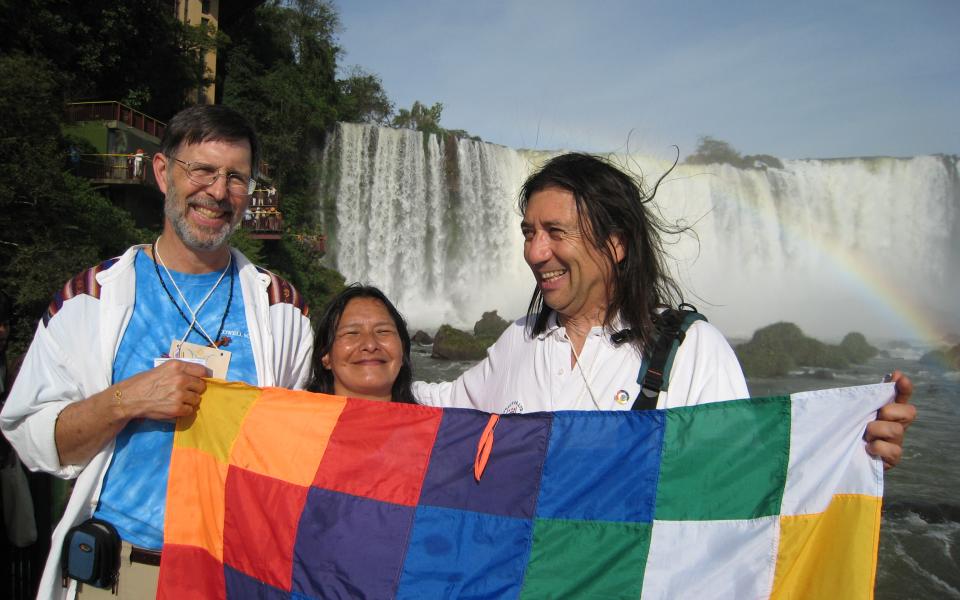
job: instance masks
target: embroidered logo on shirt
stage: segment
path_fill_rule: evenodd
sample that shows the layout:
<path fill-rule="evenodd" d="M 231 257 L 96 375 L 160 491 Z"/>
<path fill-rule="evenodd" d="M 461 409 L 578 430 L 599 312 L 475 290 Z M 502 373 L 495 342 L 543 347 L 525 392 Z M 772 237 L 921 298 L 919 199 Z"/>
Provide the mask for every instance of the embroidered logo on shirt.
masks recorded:
<path fill-rule="evenodd" d="M 518 414 L 523 413 L 523 406 L 522 402 L 518 400 L 515 400 L 508 404 L 501 414 Z"/>

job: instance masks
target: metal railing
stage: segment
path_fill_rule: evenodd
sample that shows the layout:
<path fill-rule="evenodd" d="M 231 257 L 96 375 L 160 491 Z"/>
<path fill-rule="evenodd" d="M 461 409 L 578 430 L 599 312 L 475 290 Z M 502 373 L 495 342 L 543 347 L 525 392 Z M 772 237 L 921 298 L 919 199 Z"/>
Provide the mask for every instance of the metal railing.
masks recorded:
<path fill-rule="evenodd" d="M 166 124 L 132 108 L 115 101 L 99 101 L 97 102 L 76 102 L 67 104 L 65 117 L 68 122 L 97 121 L 117 121 L 142 131 L 158 138 L 162 138 Z"/>
<path fill-rule="evenodd" d="M 244 215 L 244 219 L 242 225 L 244 229 L 252 233 L 261 233 L 280 234 L 283 230 L 283 220 L 282 213 L 274 207 L 255 207 L 251 205 L 248 213 Z"/>
<path fill-rule="evenodd" d="M 258 207 L 265 208 L 270 207 L 279 208 L 280 200 L 279 195 L 276 189 L 272 187 L 268 188 L 257 188 L 251 196 L 250 205 L 251 209 Z"/>
<path fill-rule="evenodd" d="M 150 155 L 120 154 L 80 154 L 75 162 L 72 162 L 71 170 L 78 176 L 97 181 L 111 180 L 116 181 L 128 181 L 134 183 L 143 183 L 150 160 Z"/>

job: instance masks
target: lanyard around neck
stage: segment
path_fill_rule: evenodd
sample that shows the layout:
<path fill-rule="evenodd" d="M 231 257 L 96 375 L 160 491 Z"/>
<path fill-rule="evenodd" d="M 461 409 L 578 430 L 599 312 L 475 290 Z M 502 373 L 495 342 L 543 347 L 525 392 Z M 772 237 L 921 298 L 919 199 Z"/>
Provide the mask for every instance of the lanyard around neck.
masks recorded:
<path fill-rule="evenodd" d="M 217 348 L 222 342 L 221 336 L 232 302 L 234 287 L 234 272 L 231 252 L 229 255 L 228 264 L 215 283 L 203 298 L 196 310 L 191 307 L 176 282 L 159 253 L 157 246 L 158 239 L 152 246 L 152 253 L 156 260 L 153 261 L 156 274 L 159 281 L 168 298 L 175 307 L 184 321 L 188 323 L 188 328 L 181 341 L 185 340 L 191 330 L 206 339 L 211 347 Z M 211 339 L 207 332 L 197 320 L 199 313 L 222 281 L 228 270 L 230 274 L 230 285 L 226 307 L 221 318 L 216 338 Z M 193 318 L 189 320 L 167 287 L 159 269 L 161 265 L 163 268 L 182 301 Z"/>
<path fill-rule="evenodd" d="M 570 346 L 575 358 L 577 367 L 584 381 L 585 386 L 590 397 L 594 405 L 597 410 L 602 410 L 589 382 L 593 377 L 593 373 L 599 353 L 599 351 L 595 353 L 589 369 L 589 373 L 585 372 L 579 355 L 572 340 L 567 336 L 568 341 L 570 341 Z M 574 403 L 576 405 L 579 401 L 580 395 L 579 393 Z M 589 333 L 584 339 L 584 346 L 586 346 L 586 342 L 589 337 Z"/>

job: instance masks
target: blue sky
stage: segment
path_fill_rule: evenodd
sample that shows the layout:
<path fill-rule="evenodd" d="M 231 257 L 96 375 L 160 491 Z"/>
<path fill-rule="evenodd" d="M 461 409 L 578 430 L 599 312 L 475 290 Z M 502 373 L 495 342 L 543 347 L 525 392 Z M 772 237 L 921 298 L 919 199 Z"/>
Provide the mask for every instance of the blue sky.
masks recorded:
<path fill-rule="evenodd" d="M 726 140 L 744 154 L 766 153 L 788 158 L 960 153 L 960 1 L 767 2 L 645 1 L 547 1 L 335 0 L 343 24 L 339 37 L 345 66 L 357 65 L 381 77 L 386 91 L 398 107 L 408 107 L 415 101 L 444 103 L 442 125 L 466 130 L 488 141 L 519 148 L 641 152 L 669 156 L 675 143 L 683 156 L 693 151 L 701 134 Z"/>

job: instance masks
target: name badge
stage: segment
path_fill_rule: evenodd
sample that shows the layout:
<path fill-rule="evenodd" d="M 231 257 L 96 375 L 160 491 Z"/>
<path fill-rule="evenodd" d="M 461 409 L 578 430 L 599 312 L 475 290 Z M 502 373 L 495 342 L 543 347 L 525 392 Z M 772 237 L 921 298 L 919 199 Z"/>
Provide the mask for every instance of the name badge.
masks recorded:
<path fill-rule="evenodd" d="M 172 341 L 168 355 L 172 358 L 188 360 L 195 359 L 202 360 L 204 365 L 212 372 L 212 377 L 220 379 L 226 379 L 231 356 L 231 352 L 218 348 L 213 348 L 189 342 Z"/>
<path fill-rule="evenodd" d="M 175 358 L 166 357 L 158 357 L 154 359 L 154 368 L 158 367 L 170 360 L 177 360 L 194 364 L 199 364 L 206 367 L 206 361 L 202 359 Z"/>

